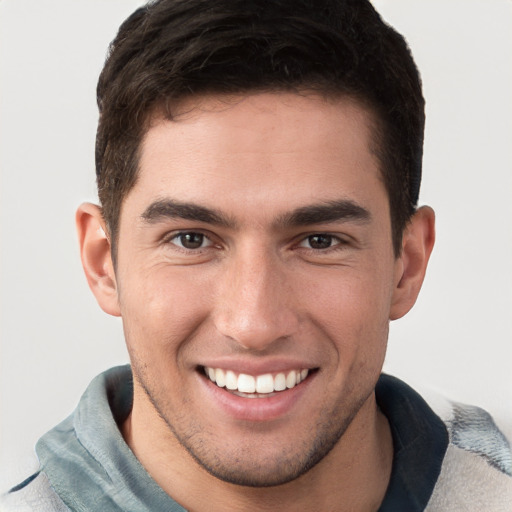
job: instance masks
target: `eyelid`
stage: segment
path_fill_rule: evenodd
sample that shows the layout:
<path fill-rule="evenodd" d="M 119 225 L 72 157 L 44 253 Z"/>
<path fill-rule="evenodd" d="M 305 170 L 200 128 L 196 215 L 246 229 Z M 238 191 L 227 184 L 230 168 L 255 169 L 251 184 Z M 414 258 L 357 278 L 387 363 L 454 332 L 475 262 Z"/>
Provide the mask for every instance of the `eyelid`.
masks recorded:
<path fill-rule="evenodd" d="M 342 235 L 323 231 L 317 231 L 298 237 L 298 242 L 296 245 L 310 250 L 318 252 L 323 251 L 327 251 L 341 245 L 346 245 L 349 243 L 348 236 L 340 236 Z M 308 243 L 307 242 L 309 238 L 316 236 L 323 236 L 332 238 L 335 243 L 329 247 L 324 249 L 315 249 L 311 247 L 305 247 L 304 243 Z"/>
<path fill-rule="evenodd" d="M 198 229 L 182 229 L 180 230 L 176 230 L 166 233 L 162 238 L 162 242 L 165 244 L 172 245 L 178 249 L 182 251 L 191 252 L 196 253 L 216 245 L 213 239 L 212 235 L 204 232 L 204 230 Z M 196 249 L 191 249 L 187 248 L 180 244 L 174 242 L 174 240 L 186 234 L 198 234 L 202 236 L 209 242 L 207 246 L 202 246 Z"/>

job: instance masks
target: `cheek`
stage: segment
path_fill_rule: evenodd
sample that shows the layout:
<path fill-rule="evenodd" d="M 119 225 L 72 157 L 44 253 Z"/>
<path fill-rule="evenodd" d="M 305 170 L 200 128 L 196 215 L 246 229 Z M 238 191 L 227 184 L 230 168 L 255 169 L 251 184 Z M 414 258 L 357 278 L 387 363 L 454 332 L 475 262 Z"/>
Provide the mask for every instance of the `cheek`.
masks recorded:
<path fill-rule="evenodd" d="M 121 314 L 128 348 L 140 355 L 144 354 L 145 359 L 159 359 L 166 352 L 170 355 L 178 351 L 183 343 L 191 336 L 207 315 L 206 299 L 208 292 L 203 280 L 187 278 L 185 273 L 179 272 L 172 268 L 161 268 L 148 272 L 143 275 L 134 273 L 124 281 L 120 293 Z"/>
<path fill-rule="evenodd" d="M 342 270 L 337 276 L 333 275 L 329 279 L 315 280 L 315 286 L 309 285 L 302 288 L 314 291 L 309 294 L 310 313 L 316 325 L 325 332 L 330 339 L 334 341 L 340 358 L 354 361 L 355 359 L 383 358 L 386 346 L 389 327 L 389 312 L 392 291 L 388 279 L 383 279 L 378 275 L 370 273 L 358 273 L 346 270 Z"/>

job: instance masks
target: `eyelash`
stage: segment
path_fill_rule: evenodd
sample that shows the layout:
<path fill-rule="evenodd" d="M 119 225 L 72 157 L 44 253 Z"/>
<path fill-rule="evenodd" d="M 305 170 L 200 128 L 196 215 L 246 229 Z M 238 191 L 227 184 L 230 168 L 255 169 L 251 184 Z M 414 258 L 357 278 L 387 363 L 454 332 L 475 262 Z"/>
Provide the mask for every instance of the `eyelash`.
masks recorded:
<path fill-rule="evenodd" d="M 209 236 L 199 231 L 182 231 L 180 232 L 175 232 L 170 234 L 163 240 L 165 243 L 173 245 L 180 250 L 189 253 L 194 253 L 196 254 L 215 245 Z M 198 236 L 202 237 L 201 243 L 200 247 L 194 248 L 190 248 L 184 247 L 182 239 L 180 244 L 176 243 L 175 240 L 180 239 L 188 235 L 189 236 Z M 207 246 L 202 246 L 205 241 L 209 242 Z"/>
<path fill-rule="evenodd" d="M 340 250 L 346 245 L 347 245 L 347 241 L 335 235 L 327 233 L 323 233 L 314 233 L 302 238 L 299 243 L 298 246 L 310 251 L 317 253 L 323 253 Z M 311 247 L 312 239 L 316 237 L 317 238 L 321 238 L 321 237 L 329 239 L 329 243 L 332 244 L 327 247 L 321 248 L 317 248 Z M 310 247 L 304 247 L 303 244 L 309 241 Z"/>

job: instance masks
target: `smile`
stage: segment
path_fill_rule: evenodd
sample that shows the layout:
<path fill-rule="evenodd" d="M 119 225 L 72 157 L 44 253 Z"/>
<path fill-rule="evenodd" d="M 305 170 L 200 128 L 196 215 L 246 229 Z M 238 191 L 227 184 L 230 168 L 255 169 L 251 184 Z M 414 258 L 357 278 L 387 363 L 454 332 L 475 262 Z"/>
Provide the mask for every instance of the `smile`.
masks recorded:
<path fill-rule="evenodd" d="M 292 389 L 306 379 L 309 373 L 309 369 L 299 369 L 282 372 L 275 374 L 270 373 L 254 376 L 242 373 L 238 374 L 233 371 L 218 368 L 204 367 L 204 372 L 208 378 L 220 388 L 225 388 L 237 395 L 249 398 L 259 398 L 272 396 L 276 392 Z"/>

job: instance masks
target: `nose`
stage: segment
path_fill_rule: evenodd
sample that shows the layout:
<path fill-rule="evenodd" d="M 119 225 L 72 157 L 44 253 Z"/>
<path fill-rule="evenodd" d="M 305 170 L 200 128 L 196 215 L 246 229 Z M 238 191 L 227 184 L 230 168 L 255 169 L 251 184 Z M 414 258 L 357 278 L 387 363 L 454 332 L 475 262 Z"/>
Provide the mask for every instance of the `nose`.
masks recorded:
<path fill-rule="evenodd" d="M 299 317 L 294 305 L 294 299 L 289 274 L 278 256 L 262 250 L 247 248 L 247 250 L 241 250 L 238 255 L 227 263 L 223 278 L 216 301 L 214 320 L 217 330 L 248 350 L 263 351 L 276 341 L 292 336 L 298 329 Z"/>

